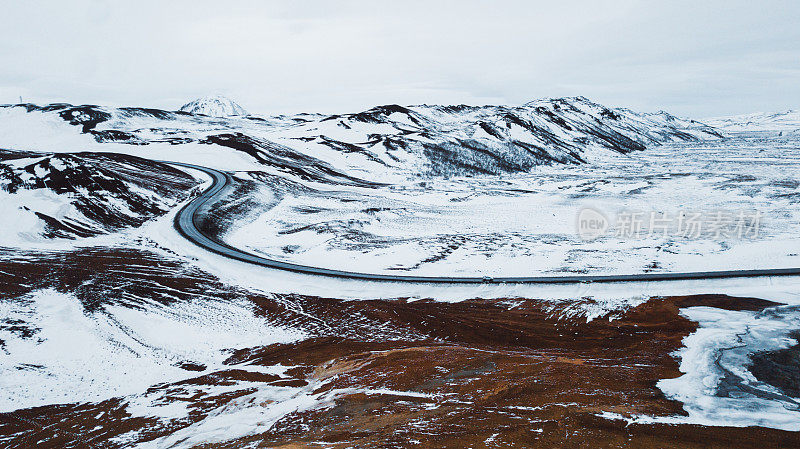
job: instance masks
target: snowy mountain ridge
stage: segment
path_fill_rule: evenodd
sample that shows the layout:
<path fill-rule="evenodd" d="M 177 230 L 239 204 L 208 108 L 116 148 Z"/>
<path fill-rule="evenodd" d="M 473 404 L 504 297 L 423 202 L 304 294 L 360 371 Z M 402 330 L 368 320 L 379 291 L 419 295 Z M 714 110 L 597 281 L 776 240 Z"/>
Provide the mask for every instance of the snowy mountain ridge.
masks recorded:
<path fill-rule="evenodd" d="M 217 145 L 245 152 L 260 164 L 327 182 L 332 174 L 379 182 L 412 177 L 488 175 L 527 172 L 538 166 L 557 164 L 579 164 L 602 160 L 664 143 L 720 138 L 721 134 L 712 127 L 665 113 L 646 114 L 618 108 L 608 108 L 582 97 L 537 100 L 520 106 L 419 105 L 415 106 L 386 105 L 355 113 L 326 115 L 305 113 L 270 117 L 215 116 L 141 108 L 112 108 L 90 105 L 75 106 L 66 104 L 40 106 L 28 104 L 0 107 L 0 119 L 9 114 L 14 120 L 0 120 L 1 129 L 6 122 L 14 126 L 7 135 L 13 135 L 30 120 L 45 120 L 79 126 L 82 134 L 90 134 L 99 142 L 145 145 L 160 143 Z M 0 147 L 14 148 L 18 141 L 0 139 Z"/>
<path fill-rule="evenodd" d="M 721 134 L 709 126 L 690 120 L 681 119 L 665 113 L 643 114 L 624 109 L 611 109 L 580 97 L 537 100 L 521 106 L 418 105 L 414 106 L 385 105 L 355 114 L 283 116 L 284 125 L 267 137 L 273 141 L 294 148 L 301 148 L 306 154 L 324 154 L 330 148 L 350 155 L 351 160 L 358 157 L 387 166 L 415 166 L 417 172 L 433 175 L 496 174 L 528 171 L 536 166 L 554 164 L 578 164 L 644 149 L 649 145 L 671 142 L 720 138 Z"/>

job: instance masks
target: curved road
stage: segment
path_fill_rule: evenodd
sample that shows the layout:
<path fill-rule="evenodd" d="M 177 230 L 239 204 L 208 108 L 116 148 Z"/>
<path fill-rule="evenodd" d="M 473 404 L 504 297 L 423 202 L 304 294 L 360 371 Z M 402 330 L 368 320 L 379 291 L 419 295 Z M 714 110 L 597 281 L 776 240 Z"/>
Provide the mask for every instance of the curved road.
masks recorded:
<path fill-rule="evenodd" d="M 800 275 L 800 268 L 717 271 L 615 275 L 532 276 L 528 277 L 463 277 L 395 275 L 352 272 L 296 264 L 270 259 L 242 251 L 202 232 L 198 226 L 202 217 L 199 213 L 199 208 L 207 203 L 214 202 L 220 193 L 233 180 L 229 174 L 207 167 L 185 163 L 161 161 L 163 163 L 202 171 L 213 178 L 213 184 L 199 196 L 186 205 L 177 213 L 174 223 L 176 228 L 184 237 L 203 248 L 226 257 L 265 267 L 301 273 L 371 281 L 406 282 L 422 283 L 493 284 L 519 283 L 534 284 L 552 284 L 602 282 L 629 282 L 751 277 L 787 275 Z"/>

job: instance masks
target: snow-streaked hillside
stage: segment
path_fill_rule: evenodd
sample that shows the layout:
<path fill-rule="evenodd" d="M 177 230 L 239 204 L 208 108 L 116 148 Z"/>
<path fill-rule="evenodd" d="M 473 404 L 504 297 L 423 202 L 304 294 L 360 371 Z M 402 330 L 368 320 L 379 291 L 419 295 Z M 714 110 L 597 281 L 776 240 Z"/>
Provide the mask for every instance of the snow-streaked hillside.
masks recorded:
<path fill-rule="evenodd" d="M 710 118 L 704 121 L 713 126 L 726 131 L 736 132 L 747 131 L 775 131 L 800 132 L 800 110 L 789 110 L 784 112 L 766 113 L 758 113 L 721 117 Z"/>
<path fill-rule="evenodd" d="M 247 111 L 234 101 L 226 97 L 219 95 L 213 95 L 199 98 L 182 106 L 179 111 L 195 114 L 200 114 L 215 117 L 238 116 L 244 116 L 248 115 Z"/>
<path fill-rule="evenodd" d="M 185 144 L 194 143 L 222 146 L 243 151 L 265 166 L 286 170 L 288 161 L 298 161 L 300 165 L 320 167 L 314 174 L 304 173 L 305 177 L 330 178 L 330 174 L 381 182 L 412 177 L 453 176 L 526 172 L 542 165 L 583 163 L 601 160 L 668 142 L 716 138 L 721 135 L 712 128 L 697 122 L 677 118 L 666 113 L 645 114 L 623 109 L 610 109 L 581 97 L 534 101 L 522 106 L 380 106 L 359 113 L 335 115 L 305 114 L 264 118 L 256 117 L 217 117 L 140 108 L 109 108 L 89 105 L 75 106 L 60 104 L 44 106 L 26 105 L 6 106 L 0 114 L 14 115 L 13 125 L 20 127 L 29 119 L 34 129 L 41 120 L 53 121 L 54 116 L 80 128 L 80 132 L 90 134 L 98 141 L 143 145 L 155 143 Z M 9 145 L 0 136 L 0 145 Z"/>
<path fill-rule="evenodd" d="M 19 242 L 27 242 L 56 237 L 64 238 L 87 237 L 139 226 L 150 219 L 163 214 L 175 207 L 197 183 L 192 177 L 167 165 L 131 156 L 96 153 L 71 153 L 57 154 L 5 151 L 0 149 L 0 209 L 4 217 L 4 230 L 0 239 L 0 245 L 14 246 Z"/>

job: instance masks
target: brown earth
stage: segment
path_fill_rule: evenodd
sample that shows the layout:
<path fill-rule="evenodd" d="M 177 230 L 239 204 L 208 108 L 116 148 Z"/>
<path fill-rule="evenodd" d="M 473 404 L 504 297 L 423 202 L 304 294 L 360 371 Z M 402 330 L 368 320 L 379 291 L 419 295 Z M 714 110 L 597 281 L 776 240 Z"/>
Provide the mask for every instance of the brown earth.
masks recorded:
<path fill-rule="evenodd" d="M 567 317 L 564 310 L 575 302 L 558 304 L 534 300 L 468 300 L 452 304 L 432 301 L 376 300 L 351 301 L 292 295 L 256 295 L 219 284 L 212 276 L 152 253 L 114 249 L 93 249 L 61 254 L 28 255 L 24 260 L 0 260 L 0 291 L 7 299 L 47 285 L 78 293 L 88 311 L 107 303 L 147 297 L 168 303 L 203 294 L 217 298 L 247 297 L 269 321 L 307 330 L 314 338 L 294 344 L 239 349 L 232 352 L 227 364 L 295 365 L 287 378 L 232 369 L 199 376 L 178 384 L 154 386 L 151 390 L 179 391 L 191 385 L 223 385 L 245 380 L 266 384 L 300 386 L 321 383 L 317 392 L 339 390 L 331 406 L 287 415 L 267 432 L 207 447 L 463 448 L 506 447 L 800 447 L 799 434 L 774 429 L 630 424 L 597 416 L 602 412 L 663 416 L 684 414 L 680 403 L 666 399 L 656 386 L 657 380 L 681 375 L 673 353 L 697 325 L 679 315 L 679 308 L 702 305 L 731 310 L 759 310 L 776 304 L 764 300 L 713 295 L 655 298 L 628 310 L 587 322 L 583 317 Z M 215 396 L 180 397 L 192 403 L 191 414 L 181 422 L 161 423 L 151 418 L 130 417 L 121 398 L 94 404 L 72 404 L 35 408 L 0 415 L 0 447 L 125 447 L 109 440 L 130 431 L 140 431 L 137 441 L 149 440 L 195 423 L 215 409 L 252 390 L 242 390 Z"/>

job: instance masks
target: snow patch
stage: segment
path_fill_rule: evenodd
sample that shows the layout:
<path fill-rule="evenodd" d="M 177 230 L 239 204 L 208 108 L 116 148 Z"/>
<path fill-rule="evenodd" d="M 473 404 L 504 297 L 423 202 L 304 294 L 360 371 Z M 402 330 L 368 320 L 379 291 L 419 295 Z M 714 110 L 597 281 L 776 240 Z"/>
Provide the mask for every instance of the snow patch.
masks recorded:
<path fill-rule="evenodd" d="M 170 305 L 148 304 L 141 308 L 108 306 L 89 314 L 75 296 L 48 289 L 37 291 L 24 298 L 0 300 L 0 316 L 23 323 L 30 333 L 22 333 L 9 326 L 0 329 L 0 338 L 4 343 L 0 350 L 0 412 L 51 404 L 101 401 L 105 399 L 142 392 L 152 385 L 163 382 L 173 382 L 197 376 L 196 372 L 187 371 L 177 366 L 182 362 L 188 361 L 206 366 L 208 370 L 222 367 L 227 355 L 226 349 L 292 342 L 305 338 L 303 331 L 272 326 L 253 314 L 252 305 L 244 301 L 219 301 L 211 299 Z"/>

